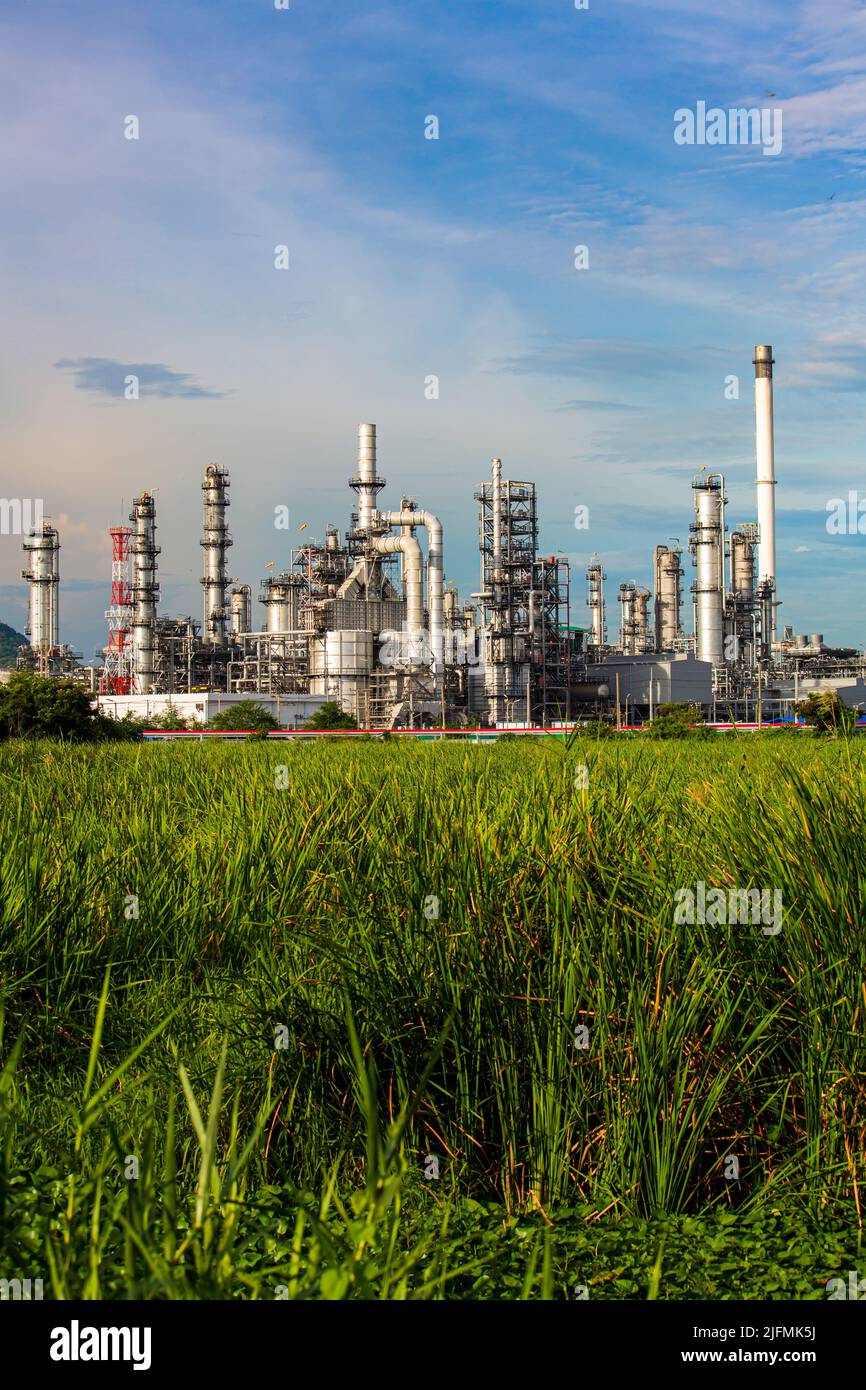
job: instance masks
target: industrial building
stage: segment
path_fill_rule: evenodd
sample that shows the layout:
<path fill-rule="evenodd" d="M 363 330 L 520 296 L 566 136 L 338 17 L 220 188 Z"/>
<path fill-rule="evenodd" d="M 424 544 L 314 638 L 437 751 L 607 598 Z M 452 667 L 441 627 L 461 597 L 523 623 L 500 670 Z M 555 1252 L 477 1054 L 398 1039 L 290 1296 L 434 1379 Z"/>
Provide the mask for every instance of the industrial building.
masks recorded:
<path fill-rule="evenodd" d="M 445 580 L 443 527 L 437 516 L 406 495 L 391 509 L 380 504 L 386 481 L 378 474 L 376 425 L 361 423 L 348 526 L 292 548 L 281 570 L 261 581 L 261 622 L 254 623 L 252 585 L 228 579 L 230 475 L 225 468 L 210 463 L 202 480 L 202 619 L 160 612 L 156 501 L 147 491 L 134 498 L 128 524 L 113 527 L 108 639 L 99 668 L 85 667 L 59 640 L 59 536 L 49 521 L 27 539 L 30 643 L 18 663 L 51 674 L 72 674 L 92 684 L 106 712 L 156 715 L 169 704 L 201 721 L 227 704 L 254 697 L 274 710 L 283 726 L 296 727 L 324 700 L 334 701 L 362 728 L 554 726 L 593 716 L 641 721 L 669 701 L 699 704 L 712 718 L 745 721 L 781 716 L 810 691 L 832 686 L 849 705 L 866 700 L 866 663 L 860 650 L 827 648 L 820 633 L 802 636 L 778 627 L 772 347 L 755 348 L 756 518 L 728 527 L 725 478 L 705 471 L 692 479 L 688 553 L 693 571 L 691 621 L 685 616 L 683 547 L 659 542 L 652 552 L 653 591 L 626 578 L 617 587 L 618 635 L 609 630 L 603 561 L 593 554 L 586 572 L 588 621 L 572 623 L 571 571 L 565 557 L 540 553 L 535 483 L 506 477 L 499 457 L 478 487 L 479 588 L 464 601 Z"/>

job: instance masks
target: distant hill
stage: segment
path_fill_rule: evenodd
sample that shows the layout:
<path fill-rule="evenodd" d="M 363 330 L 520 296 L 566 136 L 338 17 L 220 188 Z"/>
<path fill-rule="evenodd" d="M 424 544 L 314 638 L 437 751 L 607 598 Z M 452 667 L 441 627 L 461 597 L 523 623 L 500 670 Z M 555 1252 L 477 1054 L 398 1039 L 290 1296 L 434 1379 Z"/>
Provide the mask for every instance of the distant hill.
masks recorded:
<path fill-rule="evenodd" d="M 19 647 L 28 643 L 26 636 L 5 623 L 0 622 L 0 669 L 14 667 Z"/>

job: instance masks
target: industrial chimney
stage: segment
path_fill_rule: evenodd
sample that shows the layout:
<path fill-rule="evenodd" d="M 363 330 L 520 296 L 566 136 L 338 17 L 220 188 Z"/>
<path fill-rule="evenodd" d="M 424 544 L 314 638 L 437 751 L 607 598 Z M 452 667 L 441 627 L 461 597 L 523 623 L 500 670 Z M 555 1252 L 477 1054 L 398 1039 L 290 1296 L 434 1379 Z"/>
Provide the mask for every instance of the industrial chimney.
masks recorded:
<path fill-rule="evenodd" d="M 756 491 L 759 534 L 759 591 L 764 590 L 767 619 L 763 636 L 765 648 L 769 648 L 776 635 L 776 614 L 775 495 L 773 392 L 773 358 L 771 345 L 756 345 L 753 362 L 755 370 L 756 464 Z"/>
<path fill-rule="evenodd" d="M 372 528 L 378 493 L 385 485 L 385 479 L 377 476 L 376 424 L 362 422 L 358 427 L 358 463 L 356 475 L 349 481 L 358 498 L 358 530 L 367 531 Z"/>

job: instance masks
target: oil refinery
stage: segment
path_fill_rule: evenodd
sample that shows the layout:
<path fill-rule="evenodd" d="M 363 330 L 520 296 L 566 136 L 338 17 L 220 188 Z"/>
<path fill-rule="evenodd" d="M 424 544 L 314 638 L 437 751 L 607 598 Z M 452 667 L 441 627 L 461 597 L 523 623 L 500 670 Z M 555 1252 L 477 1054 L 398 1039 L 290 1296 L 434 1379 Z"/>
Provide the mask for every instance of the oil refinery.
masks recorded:
<path fill-rule="evenodd" d="M 653 591 L 627 578 L 618 584 L 611 613 L 603 558 L 593 554 L 586 571 L 586 617 L 574 614 L 569 561 L 539 551 L 536 487 L 532 481 L 509 479 L 498 457 L 477 489 L 480 587 L 464 600 L 445 580 L 443 524 L 414 498 L 402 496 L 396 508 L 381 508 L 375 424 L 360 424 L 349 526 L 293 548 L 283 569 L 264 580 L 258 597 L 264 617 L 254 624 L 252 586 L 228 578 L 230 473 L 210 463 L 202 480 L 202 619 L 160 613 L 156 501 L 147 491 L 134 498 L 127 524 L 111 527 L 112 565 L 107 643 L 100 666 L 82 666 L 76 653 L 59 642 L 59 531 L 48 519 L 25 540 L 29 646 L 19 654 L 17 666 L 87 681 L 107 713 L 155 716 L 169 705 L 202 718 L 237 700 L 254 698 L 274 709 L 284 727 L 297 727 L 322 701 L 334 701 L 365 730 L 481 725 L 492 728 L 551 727 L 593 717 L 641 723 L 666 701 L 696 703 L 713 721 L 753 722 L 786 716 L 809 691 L 832 687 L 851 707 L 866 704 L 866 660 L 857 648 L 828 648 L 821 634 L 799 635 L 778 623 L 772 347 L 758 345 L 754 354 L 756 448 L 755 519 L 728 525 L 725 478 L 707 471 L 693 478 L 688 547 L 692 605 L 685 602 L 686 564 L 681 546 L 658 543 L 652 553 Z"/>

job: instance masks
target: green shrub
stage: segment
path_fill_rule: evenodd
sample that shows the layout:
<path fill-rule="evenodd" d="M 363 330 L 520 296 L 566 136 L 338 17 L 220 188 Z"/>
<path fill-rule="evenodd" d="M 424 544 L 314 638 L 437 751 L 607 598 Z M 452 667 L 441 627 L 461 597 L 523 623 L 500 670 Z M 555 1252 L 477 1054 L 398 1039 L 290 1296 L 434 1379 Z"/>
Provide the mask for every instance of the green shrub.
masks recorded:
<path fill-rule="evenodd" d="M 69 678 L 48 677 L 29 671 L 14 672 L 7 683 L 0 685 L 0 738 L 60 738 L 75 742 L 88 741 L 115 742 L 139 739 L 144 725 L 130 715 L 119 721 L 98 713 L 95 697 L 79 683 Z"/>
<path fill-rule="evenodd" d="M 278 729 L 280 725 L 274 715 L 262 705 L 252 700 L 242 700 L 218 712 L 208 721 L 207 727 L 214 730 L 237 731 L 251 731 L 264 732 Z"/>
<path fill-rule="evenodd" d="M 713 737 L 713 731 L 706 727 L 704 718 L 699 706 L 682 703 L 673 702 L 660 704 L 653 719 L 647 726 L 647 731 L 650 736 L 657 739 L 688 738 L 694 739 Z"/>
<path fill-rule="evenodd" d="M 796 712 L 819 735 L 849 735 L 856 730 L 857 712 L 843 704 L 836 689 L 828 688 L 824 690 L 810 692 L 806 699 L 796 705 Z"/>

